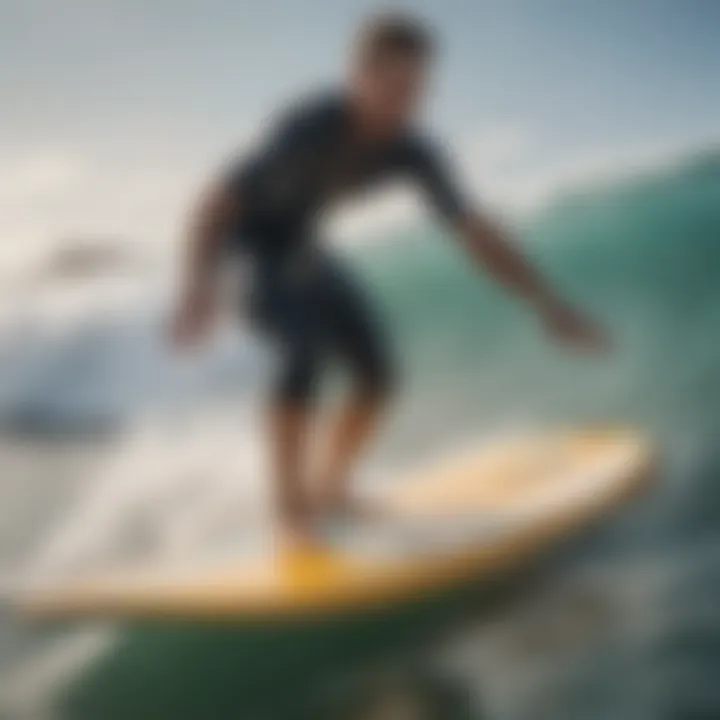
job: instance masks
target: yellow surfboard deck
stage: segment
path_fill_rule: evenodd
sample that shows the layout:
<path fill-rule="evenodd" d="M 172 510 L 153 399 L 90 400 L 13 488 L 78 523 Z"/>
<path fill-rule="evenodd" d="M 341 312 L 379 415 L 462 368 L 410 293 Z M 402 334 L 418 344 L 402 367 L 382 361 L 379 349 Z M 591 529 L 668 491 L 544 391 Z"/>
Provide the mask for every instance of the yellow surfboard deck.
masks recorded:
<path fill-rule="evenodd" d="M 392 483 L 382 498 L 389 508 L 384 520 L 357 524 L 341 530 L 325 549 L 292 554 L 268 547 L 254 554 L 181 570 L 155 566 L 128 570 L 28 591 L 21 600 L 21 611 L 38 617 L 77 618 L 229 620 L 280 619 L 305 614 L 355 611 L 408 602 L 427 594 L 485 579 L 511 569 L 605 515 L 633 494 L 649 476 L 654 461 L 650 445 L 640 434 L 619 430 L 546 434 L 503 440 L 445 459 Z"/>

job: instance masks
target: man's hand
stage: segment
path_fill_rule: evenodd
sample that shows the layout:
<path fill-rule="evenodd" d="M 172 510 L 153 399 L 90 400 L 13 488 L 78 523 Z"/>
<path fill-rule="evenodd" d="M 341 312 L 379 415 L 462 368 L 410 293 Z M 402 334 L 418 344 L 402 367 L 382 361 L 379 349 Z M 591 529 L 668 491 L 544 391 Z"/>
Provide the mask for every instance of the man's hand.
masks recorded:
<path fill-rule="evenodd" d="M 462 218 L 458 227 L 471 255 L 485 265 L 498 281 L 510 287 L 527 300 L 538 310 L 549 332 L 560 341 L 594 352 L 608 350 L 609 342 L 600 328 L 557 299 L 554 293 L 510 241 L 503 229 L 478 213 L 472 213 Z"/>
<path fill-rule="evenodd" d="M 554 303 L 541 308 L 541 313 L 547 329 L 550 334 L 561 342 L 592 352 L 603 352 L 608 350 L 610 346 L 609 340 L 601 328 L 578 313 L 570 307 L 559 303 Z"/>
<path fill-rule="evenodd" d="M 213 317 L 213 304 L 209 293 L 197 291 L 187 294 L 182 300 L 170 327 L 170 339 L 173 346 L 181 350 L 196 346 L 204 339 L 212 323 Z"/>

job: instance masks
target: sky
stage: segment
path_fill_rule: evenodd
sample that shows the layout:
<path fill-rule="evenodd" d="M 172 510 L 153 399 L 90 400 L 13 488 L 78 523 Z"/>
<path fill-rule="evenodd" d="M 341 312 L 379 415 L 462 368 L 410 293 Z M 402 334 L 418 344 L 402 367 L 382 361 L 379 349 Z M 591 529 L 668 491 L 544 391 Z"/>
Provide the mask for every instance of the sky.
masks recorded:
<path fill-rule="evenodd" d="M 720 129 L 720 3 L 715 0 L 418 0 L 389 4 L 357 0 L 0 0 L 0 269 L 16 271 L 41 260 L 59 244 L 89 237 L 175 247 L 192 198 L 217 168 L 248 145 L 269 114 L 286 100 L 343 78 L 348 43 L 358 22 L 377 9 L 408 8 L 435 26 L 443 45 L 425 122 L 451 147 L 465 180 L 483 203 L 500 208 L 531 207 L 556 186 L 605 175 L 718 142 Z M 344 232 L 366 235 L 419 210 L 408 196 L 391 192 L 385 200 L 374 198 L 346 214 Z"/>

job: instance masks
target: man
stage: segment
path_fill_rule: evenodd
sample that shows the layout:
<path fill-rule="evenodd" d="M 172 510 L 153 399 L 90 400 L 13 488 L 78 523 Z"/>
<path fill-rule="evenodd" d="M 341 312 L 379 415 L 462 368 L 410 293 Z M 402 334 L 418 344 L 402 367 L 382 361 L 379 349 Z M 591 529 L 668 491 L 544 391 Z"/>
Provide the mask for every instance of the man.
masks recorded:
<path fill-rule="evenodd" d="M 600 333 L 560 300 L 510 244 L 501 229 L 473 210 L 457 188 L 439 151 L 411 126 L 424 92 L 433 56 L 433 40 L 424 26 L 408 16 L 383 16 L 371 22 L 359 33 L 347 86 L 293 107 L 276 124 L 263 146 L 224 175 L 199 203 L 191 229 L 185 285 L 173 331 L 176 343 L 187 346 L 200 338 L 212 318 L 214 276 L 219 260 L 229 245 L 251 258 L 255 273 L 249 312 L 255 325 L 273 337 L 281 347 L 282 365 L 271 407 L 271 431 L 278 517 L 291 542 L 309 540 L 312 517 L 323 512 L 350 511 L 355 507 L 348 488 L 349 471 L 395 386 L 383 336 L 362 294 L 343 269 L 316 245 L 314 228 L 324 209 L 341 197 L 390 177 L 405 177 L 418 185 L 437 214 L 461 240 L 472 257 L 486 266 L 498 280 L 516 291 L 537 311 L 552 333 L 563 340 L 595 348 L 601 343 Z M 338 356 L 354 376 L 354 393 L 334 426 L 329 457 L 312 487 L 304 476 L 303 451 L 312 415 L 315 386 L 325 359 Z"/>

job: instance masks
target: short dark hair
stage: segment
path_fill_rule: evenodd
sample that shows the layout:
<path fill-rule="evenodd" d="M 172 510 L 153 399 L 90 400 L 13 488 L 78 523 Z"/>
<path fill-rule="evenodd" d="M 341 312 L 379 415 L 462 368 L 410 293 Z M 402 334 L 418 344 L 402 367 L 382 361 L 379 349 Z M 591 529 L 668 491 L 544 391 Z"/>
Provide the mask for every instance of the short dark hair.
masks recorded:
<path fill-rule="evenodd" d="M 410 56 L 422 59 L 431 57 L 435 52 L 435 42 L 434 33 L 420 20 L 412 16 L 398 13 L 388 13 L 372 17 L 360 29 L 357 46 L 360 57 L 364 59 L 375 59 L 397 54 Z"/>

